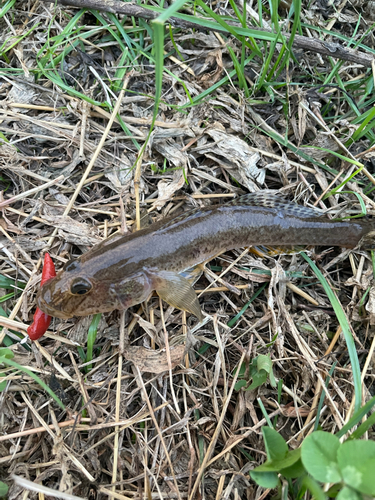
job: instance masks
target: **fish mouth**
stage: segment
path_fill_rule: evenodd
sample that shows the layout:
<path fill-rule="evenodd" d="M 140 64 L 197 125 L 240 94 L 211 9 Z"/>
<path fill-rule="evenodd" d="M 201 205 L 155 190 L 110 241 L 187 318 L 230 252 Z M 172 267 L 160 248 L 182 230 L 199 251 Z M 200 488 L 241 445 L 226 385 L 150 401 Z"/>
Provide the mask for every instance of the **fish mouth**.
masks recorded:
<path fill-rule="evenodd" d="M 61 310 L 59 307 L 54 304 L 53 306 L 49 305 L 45 300 L 41 294 L 42 293 L 39 293 L 36 298 L 37 307 L 43 312 L 48 315 L 52 317 L 60 318 L 61 319 L 68 319 L 74 316 L 74 314 L 70 314 L 66 311 Z"/>

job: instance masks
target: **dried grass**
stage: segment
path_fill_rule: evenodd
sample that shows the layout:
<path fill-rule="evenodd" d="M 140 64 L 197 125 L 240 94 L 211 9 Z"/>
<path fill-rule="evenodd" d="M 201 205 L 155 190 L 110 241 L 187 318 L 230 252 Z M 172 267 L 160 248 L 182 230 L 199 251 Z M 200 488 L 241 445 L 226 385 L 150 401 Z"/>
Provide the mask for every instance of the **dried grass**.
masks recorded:
<path fill-rule="evenodd" d="M 354 397 L 351 369 L 339 324 L 325 293 L 305 261 L 297 254 L 250 253 L 242 248 L 213 259 L 195 287 L 206 315 L 203 324 L 153 297 L 149 302 L 124 313 L 105 314 L 100 320 L 92 360 L 83 360 L 91 317 L 52 322 L 50 331 L 37 343 L 10 345 L 15 361 L 41 376 L 67 406 L 62 412 L 30 377 L 14 369 L 1 369 L 7 387 L 0 394 L 0 477 L 21 476 L 38 485 L 82 498 L 149 499 L 153 498 L 262 499 L 271 495 L 251 481 L 248 472 L 265 459 L 260 427 L 267 424 L 258 401 L 293 449 L 312 431 L 319 397 L 332 364 L 337 362 L 319 418 L 320 426 L 329 431 L 340 429 L 350 416 Z M 5 33 L 23 32 L 26 38 L 8 53 L 7 69 L 23 67 L 23 71 L 1 75 L 0 130 L 10 143 L 1 145 L 0 154 L 3 198 L 0 202 L 0 274 L 26 284 L 22 293 L 2 304 L 9 318 L 1 318 L 1 341 L 24 333 L 31 320 L 40 277 L 41 255 L 47 248 L 57 267 L 117 231 L 126 232 L 192 207 L 222 202 L 248 190 L 274 189 L 303 204 L 355 215 L 361 211 L 357 197 L 346 192 L 322 198 L 358 168 L 314 146 L 318 146 L 366 161 L 366 168 L 344 187 L 362 194 L 369 213 L 374 210 L 372 165 L 373 149 L 365 137 L 349 150 L 343 145 L 358 127 L 338 87 L 318 91 L 303 85 L 278 88 L 274 101 L 261 88 L 252 103 L 234 83 L 217 88 L 204 103 L 178 110 L 189 102 L 181 85 L 165 73 L 163 100 L 152 136 L 142 156 L 137 148 L 146 141 L 153 110 L 154 70 L 140 57 L 138 67 L 125 74 L 123 91 L 114 95 L 108 86 L 118 63 L 119 50 L 116 41 L 101 40 L 101 29 L 81 40 L 88 54 L 74 49 L 64 57 L 67 83 L 99 102 L 117 102 L 112 113 L 65 93 L 40 74 L 37 83 L 26 75 L 36 71 L 35 58 L 48 33 L 59 35 L 73 9 L 35 2 L 28 13 L 26 2 L 13 10 L 13 27 L 1 20 Z M 330 282 L 352 326 L 362 370 L 363 402 L 372 394 L 375 309 L 372 259 L 365 251 L 315 248 L 311 256 Z M 180 31 L 173 40 L 186 59 L 166 58 L 166 66 L 186 85 L 193 99 L 233 68 L 228 51 L 219 34 L 195 33 Z M 253 391 L 234 391 L 237 365 L 269 352 L 280 391 L 266 384 Z M 328 74 L 332 66 L 318 54 L 298 54 L 300 66 L 293 66 L 293 81 L 319 85 L 313 74 Z M 339 71 L 347 81 L 360 79 L 364 68 L 344 63 Z M 9 492 L 9 499 L 36 497 L 15 480 Z M 316 8 L 303 11 L 307 22 L 324 25 L 324 12 Z M 227 323 L 241 310 L 263 283 L 270 283 L 230 328 Z M 329 99 L 335 119 L 327 124 L 319 109 Z M 249 86 L 262 69 L 256 58 L 246 77 Z M 300 153 L 309 154 L 311 162 L 275 141 L 286 138 Z M 349 36 L 352 27 L 339 17 L 347 14 L 344 2 L 336 13 Z M 89 12 L 80 21 L 92 30 L 92 16 Z M 356 36 L 367 28 L 363 17 Z M 26 29 L 37 22 L 41 25 L 27 34 Z M 40 498 L 51 493 L 37 488 Z M 368 291 L 370 299 L 364 307 L 363 298 Z M 118 123 L 117 108 L 125 126 Z M 288 104 L 284 115 L 281 102 Z M 232 46 L 238 55 L 242 47 Z"/>

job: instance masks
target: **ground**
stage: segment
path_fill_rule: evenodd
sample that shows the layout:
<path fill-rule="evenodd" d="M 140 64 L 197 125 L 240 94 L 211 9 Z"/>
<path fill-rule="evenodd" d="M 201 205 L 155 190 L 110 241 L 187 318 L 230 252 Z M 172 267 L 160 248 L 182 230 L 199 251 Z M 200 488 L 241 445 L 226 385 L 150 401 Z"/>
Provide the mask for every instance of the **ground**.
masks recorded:
<path fill-rule="evenodd" d="M 1 165 L 0 272 L 1 301 L 0 400 L 0 488 L 12 499 L 37 496 L 11 474 L 31 480 L 42 499 L 41 485 L 80 498 L 266 499 L 282 493 L 285 498 L 298 498 L 298 487 L 281 479 L 279 489 L 257 484 L 248 472 L 265 461 L 266 451 L 261 427 L 272 425 L 294 451 L 317 428 L 337 434 L 360 406 L 373 396 L 374 257 L 368 240 L 353 250 L 334 246 L 314 246 L 316 233 L 311 232 L 311 246 L 281 248 L 265 247 L 233 249 L 206 263 L 195 286 L 204 315 L 204 322 L 161 301 L 157 295 L 127 311 L 53 321 L 40 341 L 20 343 L 32 321 L 44 254 L 47 249 L 58 269 L 110 235 L 134 231 L 170 216 L 182 215 L 189 209 L 225 203 L 249 192 L 263 191 L 302 206 L 319 209 L 330 218 L 357 217 L 370 224 L 374 208 L 374 107 L 375 49 L 373 29 L 375 2 L 293 1 L 182 3 L 161 6 L 151 2 L 143 7 L 120 2 L 56 2 L 7 0 L 1 6 L 0 100 Z M 167 23 L 149 20 L 168 8 Z M 323 384 L 327 383 L 326 398 L 320 396 Z M 371 428 L 363 436 L 372 441 Z"/>

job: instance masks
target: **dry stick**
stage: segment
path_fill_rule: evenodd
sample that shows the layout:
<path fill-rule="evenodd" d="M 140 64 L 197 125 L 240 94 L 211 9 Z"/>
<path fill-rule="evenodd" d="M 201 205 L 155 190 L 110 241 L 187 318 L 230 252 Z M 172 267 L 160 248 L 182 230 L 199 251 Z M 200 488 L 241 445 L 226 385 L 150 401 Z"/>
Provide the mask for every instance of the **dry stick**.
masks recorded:
<path fill-rule="evenodd" d="M 222 497 L 222 496 L 224 484 L 226 477 L 225 475 L 222 475 L 219 480 L 219 482 L 217 492 L 215 498 L 215 500 L 219 500 L 224 497 Z"/>
<path fill-rule="evenodd" d="M 83 431 L 85 432 L 98 429 L 106 429 L 114 426 L 118 426 L 119 422 L 112 422 L 108 422 L 104 424 L 97 424 L 92 426 L 84 425 L 76 425 L 76 419 L 73 419 L 58 423 L 59 428 L 72 427 L 75 425 L 75 431 Z M 46 427 L 35 427 L 37 428 L 28 429 L 21 431 L 1 436 L 0 437 L 0 442 L 39 433 L 46 432 Z M 83 422 L 91 422 L 91 418 L 81 418 L 80 421 Z M 120 422 L 125 427 L 131 424 L 126 423 L 130 420 L 128 419 Z M 142 420 L 148 416 L 148 412 L 142 414 L 140 420 Z M 47 426 L 52 430 L 56 427 L 52 424 Z"/>
<path fill-rule="evenodd" d="M 177 65 L 181 67 L 180 68 L 189 73 L 194 77 L 196 76 L 193 70 L 186 64 L 182 62 L 177 58 L 174 56 L 168 56 L 171 61 Z M 169 53 L 166 51 L 164 51 L 164 55 L 166 55 Z"/>
<path fill-rule="evenodd" d="M 25 273 L 30 275 L 31 277 L 36 271 L 36 269 L 33 270 L 35 271 L 31 271 L 14 257 L 13 253 L 8 250 L 4 244 L 0 242 L 0 250 L 2 250 L 11 262 L 12 262 L 19 266 Z"/>
<path fill-rule="evenodd" d="M 80 456 L 83 456 L 87 454 L 92 450 L 101 445 L 105 442 L 113 437 L 116 433 L 119 434 L 123 431 L 131 426 L 134 426 L 137 422 L 143 421 L 147 424 L 149 413 L 150 412 L 146 411 L 141 414 L 139 413 L 136 418 L 129 419 L 127 423 L 123 426 L 123 421 L 110 424 L 118 427 L 119 423 L 121 423 L 121 427 L 116 430 L 112 433 L 107 435 L 103 438 L 95 441 L 93 445 L 83 451 Z M 169 405 L 169 402 L 166 402 L 155 409 L 157 410 L 161 409 Z M 91 426 L 90 430 L 96 428 L 100 428 L 97 426 Z M 103 429 L 105 428 L 104 424 L 101 424 Z M 81 430 L 83 429 L 78 427 L 77 430 Z"/>
<path fill-rule="evenodd" d="M 225 448 L 208 462 L 205 467 L 207 467 L 211 465 L 229 452 L 233 448 L 238 445 L 248 437 L 252 433 L 266 424 L 267 422 L 265 418 L 264 418 L 243 434 L 234 436 L 232 440 L 230 440 L 226 448 Z M 281 414 L 281 407 L 276 410 L 268 415 L 270 420 L 277 415 Z"/>
<path fill-rule="evenodd" d="M 7 105 L 11 108 L 34 109 L 33 110 L 49 111 L 54 112 L 64 109 L 66 109 L 66 106 L 62 107 L 52 107 L 48 106 L 34 105 L 26 103 L 20 103 L 14 102 L 16 103 L 7 103 Z"/>
<path fill-rule="evenodd" d="M 1 202 L 0 203 L 0 208 L 4 208 L 8 205 L 34 194 L 51 186 L 55 184 L 64 179 L 64 175 L 60 175 L 60 176 L 46 183 L 29 190 L 19 194 L 13 197 L 8 199 Z"/>
<path fill-rule="evenodd" d="M 309 295 L 305 292 L 297 287 L 297 286 L 290 282 L 286 282 L 286 287 L 290 289 L 293 292 L 299 295 L 314 305 L 318 307 L 319 307 L 319 303 Z"/>
<path fill-rule="evenodd" d="M 140 222 L 141 218 L 140 217 L 140 208 L 139 191 L 141 172 L 141 168 L 143 156 L 143 153 L 144 149 L 140 151 L 140 152 L 136 162 L 136 168 L 134 176 L 134 188 L 135 192 L 136 210 L 136 229 L 137 231 L 141 229 Z"/>
<path fill-rule="evenodd" d="M 26 479 L 20 476 L 12 474 L 11 478 L 17 485 L 22 487 L 28 490 L 37 492 L 41 495 L 46 495 L 50 497 L 53 497 L 66 500 L 85 500 L 84 498 L 75 496 L 74 495 L 58 491 L 40 484 L 34 482 Z"/>
<path fill-rule="evenodd" d="M 119 500 L 134 500 L 134 497 L 131 498 L 127 496 L 125 496 L 116 492 L 113 492 L 104 487 L 99 487 L 98 491 L 109 496 L 111 496 L 116 499 Z"/>
<path fill-rule="evenodd" d="M 63 367 L 59 365 L 51 353 L 41 345 L 40 345 L 39 341 L 35 340 L 34 343 L 37 347 L 41 355 L 44 356 L 47 361 L 51 364 L 53 368 L 61 374 L 63 379 L 65 380 L 69 380 L 70 382 L 75 383 L 76 381 L 65 371 Z"/>
<path fill-rule="evenodd" d="M 330 43 L 317 39 L 296 35 L 293 40 L 293 47 L 329 56 L 337 59 L 349 61 L 367 67 L 371 67 L 374 60 L 373 55 L 362 53 L 352 49 L 348 49 L 337 43 Z M 152 20 L 158 17 L 159 13 L 154 12 L 141 6 L 129 3 L 125 3 L 115 0 L 84 0 L 58 0 L 58 3 L 62 5 L 93 9 L 101 11 L 110 12 L 114 14 L 124 14 L 128 16 Z M 208 31 L 227 32 L 227 30 L 218 24 L 213 28 L 207 28 L 193 22 L 180 19 L 172 16 L 167 20 L 173 27 L 178 27 L 184 29 L 192 29 L 202 31 Z M 251 27 L 251 29 L 264 33 L 274 33 L 270 30 L 267 30 L 263 28 Z M 291 35 L 284 32 L 281 36 L 288 42 Z M 241 28 L 238 24 L 228 23 L 230 26 Z M 42 0 L 43 2 L 50 3 L 50 0 Z M 207 19 L 196 17 L 201 20 Z"/>
<path fill-rule="evenodd" d="M 341 170 L 332 181 L 324 190 L 321 194 L 316 200 L 313 205 L 316 206 L 317 206 L 318 203 L 320 203 L 325 195 L 332 187 L 341 176 L 344 172 L 344 170 Z M 314 173 L 316 173 L 315 171 Z"/>
<path fill-rule="evenodd" d="M 18 321 L 15 321 L 5 317 L 0 317 L 0 326 L 17 331 L 17 332 L 25 334 L 25 333 L 30 325 L 22 323 Z M 44 335 L 44 337 L 52 338 L 60 342 L 65 343 L 68 345 L 75 346 L 79 345 L 79 344 L 70 340 L 65 337 L 62 337 L 47 331 Z M 0 345 L 2 340 L 2 335 L 0 335 Z"/>
<path fill-rule="evenodd" d="M 193 500 L 196 492 L 199 485 L 205 469 L 210 459 L 213 452 L 226 415 L 229 403 L 240 371 L 238 368 L 234 377 L 230 390 L 223 406 L 222 412 L 213 436 L 211 440 L 204 458 L 201 465 L 195 482 L 188 500 Z M 238 364 L 239 368 L 241 366 L 244 360 L 246 354 L 244 351 Z"/>
<path fill-rule="evenodd" d="M 125 317 L 126 311 L 121 311 L 120 318 L 120 331 L 119 346 L 118 369 L 117 377 L 116 394 L 116 399 L 115 420 L 118 421 L 120 420 L 120 413 L 121 391 L 121 382 L 123 357 L 123 353 L 125 337 Z M 114 432 L 116 432 L 114 440 L 113 457 L 113 461 L 112 478 L 111 483 L 116 483 L 117 479 L 118 460 L 119 452 L 119 438 L 120 434 L 118 431 L 120 427 L 116 427 Z M 115 491 L 115 486 L 113 486 L 111 491 Z"/>
<path fill-rule="evenodd" d="M 55 133 L 67 139 L 71 140 L 73 136 L 63 133 L 63 129 L 73 131 L 75 128 L 75 126 L 67 124 L 57 122 L 53 123 L 45 120 L 40 120 L 24 114 L 9 110 L 0 109 L 1 116 L 8 117 L 12 117 L 19 120 L 15 121 L 27 121 L 32 123 L 35 125 L 40 126 L 46 129 L 50 132 Z M 48 135 L 44 137 L 49 137 Z M 35 135 L 31 134 L 33 136 Z"/>
<path fill-rule="evenodd" d="M 180 415 L 181 413 L 175 393 L 173 384 L 172 365 L 171 359 L 169 342 L 167 330 L 165 324 L 163 306 L 161 297 L 159 297 L 159 306 L 164 337 L 165 347 L 167 360 L 169 373 L 170 386 L 172 397 L 176 411 Z"/>
<path fill-rule="evenodd" d="M 257 152 L 267 157 L 272 158 L 281 162 L 284 163 L 285 161 L 281 156 L 274 153 L 271 153 L 265 150 L 260 149 L 252 146 L 248 146 L 251 151 Z M 288 158 L 287 162 L 291 165 L 297 167 L 302 170 L 314 174 L 317 172 L 313 169 L 301 164 L 301 163 L 293 161 Z M 230 195 L 225 195 L 228 196 Z"/>
<path fill-rule="evenodd" d="M 26 332 L 29 325 L 7 318 L 1 316 L 0 321 L 0 325 L 6 328 L 12 329 L 18 332 L 20 332 L 24 333 L 25 330 Z"/>
<path fill-rule="evenodd" d="M 3 234 L 14 246 L 20 253 L 27 262 L 33 266 L 34 266 L 34 263 L 29 255 L 15 239 L 10 236 L 8 232 L 4 229 L 2 225 L 0 225 L 0 230 Z M 20 263 L 21 267 L 28 272 L 30 272 L 27 268 Z M 14 261 L 17 262 L 17 258 L 14 258 Z"/>
<path fill-rule="evenodd" d="M 27 169 L 23 167 L 19 167 L 14 170 L 16 173 L 31 177 L 43 182 L 49 182 L 49 179 L 45 177 Z M 29 157 L 29 159 L 46 159 L 46 157 L 41 157 L 31 156 L 33 157 Z M 56 184 L 56 186 L 65 189 L 67 187 L 62 184 Z M 9 207 L 6 208 L 9 209 Z"/>
<path fill-rule="evenodd" d="M 83 101 L 82 106 L 82 112 L 81 129 L 80 142 L 79 155 L 82 159 L 84 156 L 84 145 L 86 133 L 86 127 L 88 111 L 88 103 L 85 101 Z"/>

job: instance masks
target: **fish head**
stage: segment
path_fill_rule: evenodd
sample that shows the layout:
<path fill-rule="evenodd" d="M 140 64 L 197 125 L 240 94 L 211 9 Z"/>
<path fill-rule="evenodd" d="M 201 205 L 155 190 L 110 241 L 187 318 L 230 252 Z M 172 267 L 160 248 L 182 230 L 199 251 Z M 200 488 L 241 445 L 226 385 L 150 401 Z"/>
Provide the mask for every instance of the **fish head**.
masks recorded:
<path fill-rule="evenodd" d="M 115 309 L 124 309 L 115 290 L 113 281 L 104 279 L 96 280 L 88 271 L 87 266 L 83 265 L 78 258 L 65 264 L 62 270 L 57 273 L 56 277 L 52 278 L 44 283 L 41 287 L 36 297 L 37 306 L 45 313 L 51 316 L 63 319 L 67 319 L 76 316 L 83 316 L 111 311 Z"/>

